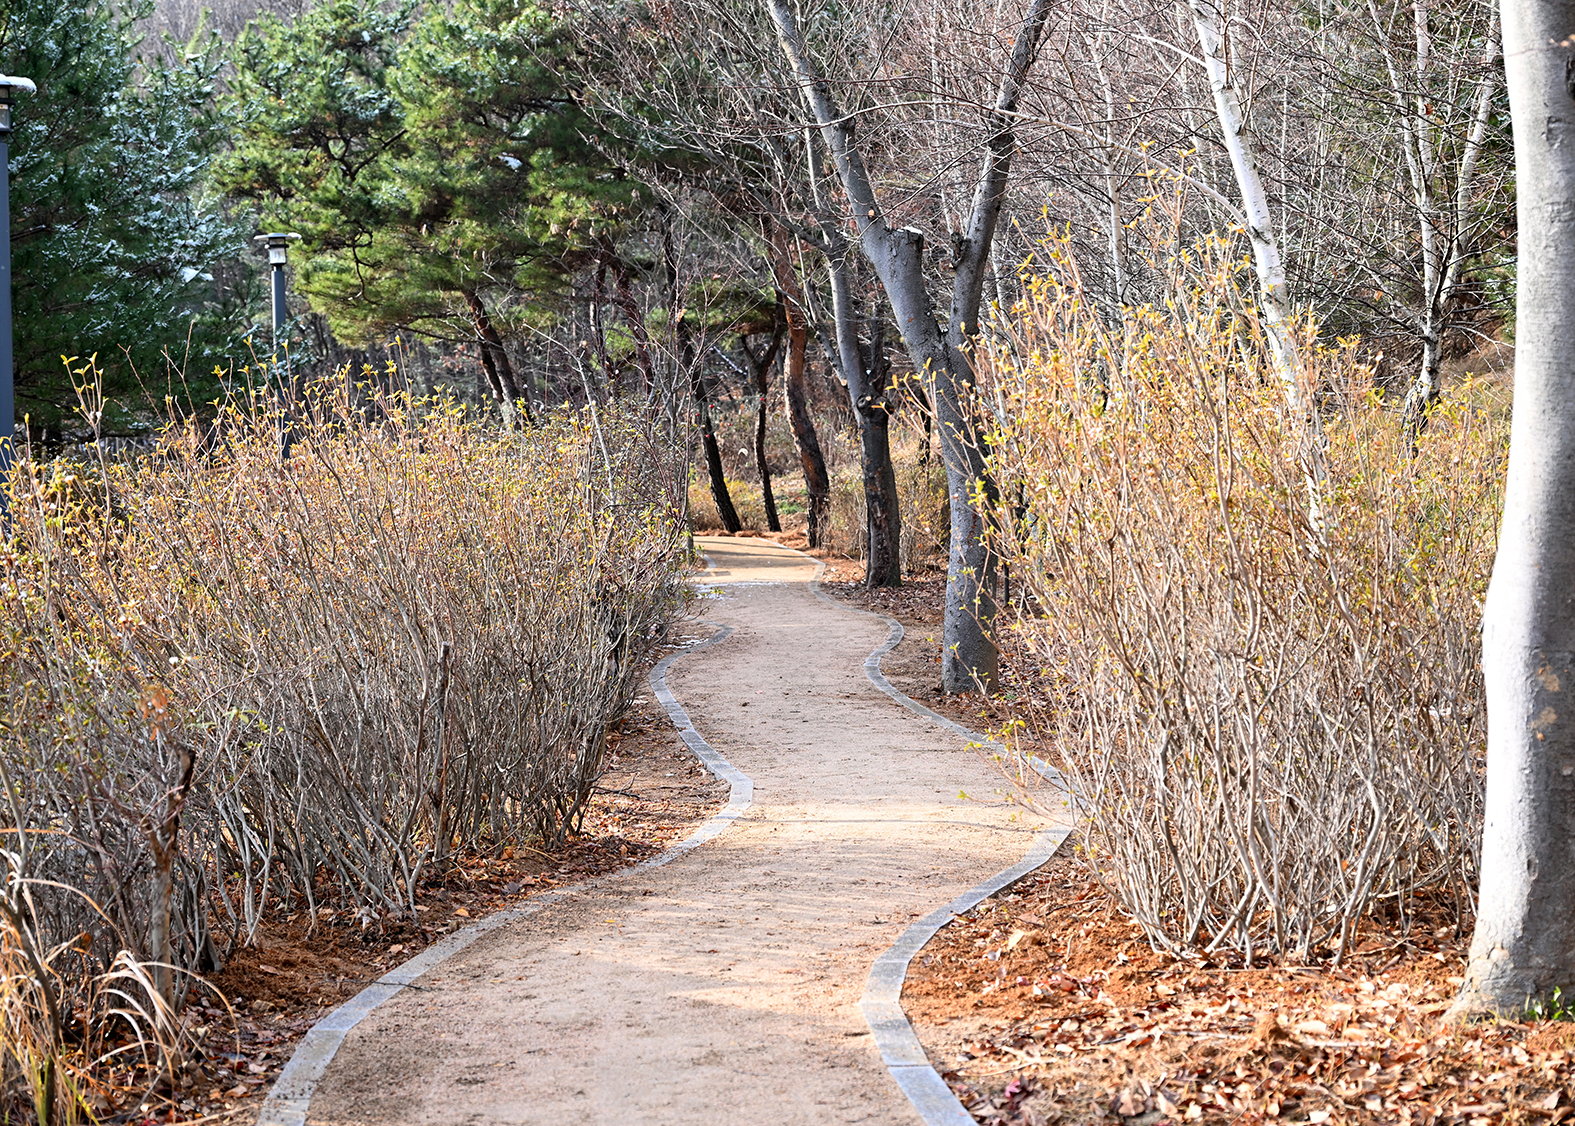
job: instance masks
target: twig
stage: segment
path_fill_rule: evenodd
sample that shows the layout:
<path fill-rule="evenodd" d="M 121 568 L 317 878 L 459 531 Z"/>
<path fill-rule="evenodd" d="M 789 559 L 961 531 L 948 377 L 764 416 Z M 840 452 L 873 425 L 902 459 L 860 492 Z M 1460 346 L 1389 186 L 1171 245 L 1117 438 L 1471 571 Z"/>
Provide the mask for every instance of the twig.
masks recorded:
<path fill-rule="evenodd" d="M 622 789 L 616 789 L 596 787 L 594 792 L 601 794 L 611 794 L 627 796 L 639 800 L 642 796 L 630 790 Z"/>
<path fill-rule="evenodd" d="M 403 983 L 387 981 L 383 979 L 368 979 L 347 977 L 333 978 L 326 975 L 321 979 L 326 982 L 338 984 L 349 983 L 374 984 L 413 989 L 419 991 L 432 991 L 431 987 L 418 986 L 412 983 Z"/>

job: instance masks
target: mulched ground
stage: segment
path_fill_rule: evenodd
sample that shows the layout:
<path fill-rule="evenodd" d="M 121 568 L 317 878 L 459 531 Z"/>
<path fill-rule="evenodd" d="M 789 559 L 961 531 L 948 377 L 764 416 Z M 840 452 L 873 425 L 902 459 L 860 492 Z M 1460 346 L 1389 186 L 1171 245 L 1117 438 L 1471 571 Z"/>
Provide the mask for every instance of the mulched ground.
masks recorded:
<path fill-rule="evenodd" d="M 551 856 L 524 845 L 504 848 L 497 856 L 463 853 L 449 870 L 421 883 L 415 916 L 364 919 L 329 907 L 279 916 L 261 927 L 254 945 L 236 951 L 222 972 L 210 978 L 207 998 L 188 1006 L 183 1018 L 197 1040 L 178 1089 L 130 1105 L 104 1098 L 99 1108 L 104 1120 L 143 1124 L 205 1120 L 242 1123 L 254 1121 L 262 1100 L 301 1037 L 323 1015 L 440 937 L 494 911 L 519 905 L 534 893 L 618 869 L 653 855 L 687 834 L 726 800 L 728 787 L 701 769 L 655 701 L 644 697 L 609 739 L 612 756 L 579 835 Z"/>
<path fill-rule="evenodd" d="M 1140 1126 L 1194 1122 L 1215 1126 L 1267 1123 L 1440 1124 L 1555 1123 L 1570 1118 L 1575 1062 L 1575 1023 L 1501 1022 L 1472 1028 L 1443 1027 L 1439 1019 L 1460 985 L 1468 939 L 1443 919 L 1415 919 L 1409 937 L 1372 927 L 1343 967 L 1274 966 L 1250 969 L 1224 962 L 1157 954 L 1070 852 L 947 926 L 915 959 L 902 1001 L 934 1063 L 980 1123 L 1107 1123 Z"/>

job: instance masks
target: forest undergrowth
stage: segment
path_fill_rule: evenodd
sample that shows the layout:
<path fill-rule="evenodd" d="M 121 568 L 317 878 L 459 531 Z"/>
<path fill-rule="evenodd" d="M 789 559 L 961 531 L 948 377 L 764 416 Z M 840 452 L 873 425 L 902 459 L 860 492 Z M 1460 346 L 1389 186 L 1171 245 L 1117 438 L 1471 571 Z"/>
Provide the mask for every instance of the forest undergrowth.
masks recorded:
<path fill-rule="evenodd" d="M 1421 902 L 1447 905 L 1457 926 L 1472 916 L 1480 833 L 1485 719 L 1479 661 L 1481 603 L 1493 557 L 1507 444 L 1507 417 L 1479 407 L 1465 385 L 1434 411 L 1414 450 L 1396 409 L 1379 395 L 1355 340 L 1321 342 L 1312 324 L 1302 325 L 1299 401 L 1317 404 L 1313 420 L 1291 408 L 1247 292 L 1251 275 L 1226 244 L 1213 239 L 1168 259 L 1170 301 L 1107 316 L 1082 297 L 1070 257 L 1048 243 L 1044 271 L 1030 280 L 1015 324 L 984 362 L 1003 553 L 1028 599 L 1014 626 L 1038 667 L 1035 687 L 1021 704 L 1043 754 L 1068 778 L 1087 829 L 1086 854 L 1096 874 L 1159 950 L 1232 955 L 1248 967 L 1264 959 L 1338 964 L 1349 956 L 1361 919 L 1380 909 L 1406 934 Z"/>
<path fill-rule="evenodd" d="M 684 471 L 670 444 L 633 413 L 562 411 L 528 432 L 504 432 L 445 400 L 416 402 L 388 388 L 397 373 L 344 373 L 306 390 L 287 419 L 239 389 L 210 424 L 176 420 L 163 429 L 156 451 L 133 459 L 21 460 L 11 479 L 9 537 L 1 554 L 0 785 L 7 815 L 0 852 L 0 1119 L 85 1122 L 106 1105 L 139 1105 L 127 1090 L 179 1087 L 190 1026 L 182 1006 L 220 1004 L 202 983 L 270 919 L 336 913 L 366 926 L 414 914 L 418 885 L 448 867 L 520 848 L 554 850 L 580 825 L 605 762 L 607 729 L 628 709 L 638 669 L 682 604 Z M 88 425 L 103 414 L 91 362 L 74 366 Z"/>

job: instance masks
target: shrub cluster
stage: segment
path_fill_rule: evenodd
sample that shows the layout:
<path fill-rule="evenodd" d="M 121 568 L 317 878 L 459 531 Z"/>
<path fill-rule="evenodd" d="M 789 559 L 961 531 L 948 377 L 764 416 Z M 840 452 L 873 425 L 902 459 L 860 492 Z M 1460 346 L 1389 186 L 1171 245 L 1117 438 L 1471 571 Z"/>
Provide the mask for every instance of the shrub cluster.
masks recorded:
<path fill-rule="evenodd" d="M 687 544 L 681 522 L 683 463 L 634 417 L 564 413 L 525 434 L 501 434 L 450 403 L 413 401 L 342 376 L 312 390 L 287 425 L 238 396 L 211 427 L 170 426 L 155 453 L 130 462 L 20 463 L 11 480 L 11 537 L 0 551 L 0 942 L 48 964 L 96 952 L 74 972 L 35 972 L 34 994 L 89 981 L 123 950 L 150 967 L 152 995 L 176 1004 L 186 970 L 212 969 L 278 905 L 314 909 L 325 900 L 369 916 L 412 908 L 418 879 L 459 847 L 498 848 L 524 838 L 549 848 L 577 826 L 602 765 L 605 729 L 626 707 L 639 661 L 679 607 Z"/>
<path fill-rule="evenodd" d="M 1082 294 L 1067 257 L 1052 246 L 1048 273 L 1033 280 L 1010 334 L 983 359 L 994 478 L 1004 483 L 997 515 L 1009 563 L 1033 595 L 1021 628 L 1037 659 L 1049 742 L 1088 822 L 1087 848 L 1098 872 L 1158 947 L 1339 959 L 1350 949 L 1358 921 L 1372 909 L 1393 909 L 1404 926 L 1419 895 L 1443 896 L 1462 914 L 1470 911 L 1480 824 L 1484 709 L 1477 659 L 1479 612 L 1493 553 L 1507 436 L 1503 419 L 1470 409 L 1466 395 L 1435 414 L 1414 455 L 1398 416 L 1378 398 L 1351 342 L 1320 348 L 1309 328 L 1303 343 L 1305 391 L 1320 405 L 1321 439 L 1287 408 L 1246 291 L 1251 274 L 1214 241 L 1170 262 L 1168 304 L 1100 311 Z M 1310 514 L 1298 450 L 1320 441 L 1327 474 L 1318 513 Z"/>

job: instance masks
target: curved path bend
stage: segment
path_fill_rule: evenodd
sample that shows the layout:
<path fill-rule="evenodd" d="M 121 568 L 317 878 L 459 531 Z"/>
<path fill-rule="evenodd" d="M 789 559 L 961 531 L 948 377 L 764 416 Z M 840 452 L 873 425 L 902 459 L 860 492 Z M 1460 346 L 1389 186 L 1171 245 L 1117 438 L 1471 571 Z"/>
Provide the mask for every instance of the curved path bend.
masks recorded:
<path fill-rule="evenodd" d="M 727 640 L 677 660 L 667 680 L 703 738 L 753 781 L 753 804 L 720 835 L 669 864 L 592 886 L 533 915 L 493 929 L 374 1010 L 349 1032 L 317 1088 L 306 1120 L 313 1124 L 534 1124 L 787 1126 L 814 1123 L 915 1124 L 921 1119 L 888 1074 L 858 1006 L 872 964 L 911 923 L 1023 857 L 1044 825 L 999 796 L 1000 779 L 952 734 L 894 704 L 865 678 L 864 660 L 888 635 L 881 620 L 817 600 L 814 561 L 764 540 L 700 539 L 711 564 L 698 637 L 730 625 Z"/>

